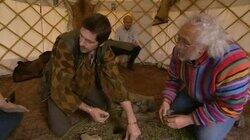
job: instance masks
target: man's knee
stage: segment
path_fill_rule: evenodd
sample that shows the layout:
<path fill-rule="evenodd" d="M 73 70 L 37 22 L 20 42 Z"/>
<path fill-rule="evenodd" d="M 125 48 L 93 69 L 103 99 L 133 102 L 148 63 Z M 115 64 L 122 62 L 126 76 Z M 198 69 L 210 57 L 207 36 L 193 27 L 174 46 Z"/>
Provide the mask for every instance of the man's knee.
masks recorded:
<path fill-rule="evenodd" d="M 186 114 L 192 112 L 195 108 L 194 101 L 192 101 L 190 97 L 187 94 L 187 93 L 182 92 L 178 94 L 178 95 L 173 102 L 170 108 L 171 108 L 172 111 L 173 109 L 173 113 L 176 114 Z"/>
<path fill-rule="evenodd" d="M 66 116 L 55 104 L 50 98 L 48 101 L 48 121 L 50 128 L 53 132 L 54 134 L 58 136 L 62 136 L 70 129 L 71 125 L 69 117 Z"/>
<path fill-rule="evenodd" d="M 12 127 L 16 127 L 19 123 L 20 124 L 21 121 L 23 117 L 23 113 L 5 113 L 3 120 L 6 122 L 4 123 L 8 123 L 8 126 Z"/>
<path fill-rule="evenodd" d="M 52 131 L 55 135 L 60 137 L 64 135 L 70 128 L 70 125 L 66 125 L 62 123 L 59 121 L 56 123 L 52 123 L 54 122 L 49 121 L 49 126 Z"/>
<path fill-rule="evenodd" d="M 141 47 L 139 46 L 135 47 L 134 50 L 136 50 L 138 53 L 141 49 Z"/>
<path fill-rule="evenodd" d="M 23 114 L 21 113 L 8 113 L 2 112 L 1 116 L 0 117 L 1 121 L 0 119 L 0 139 L 6 139 L 13 130 L 20 124 L 23 117 Z"/>
<path fill-rule="evenodd" d="M 132 53 L 132 55 L 138 55 L 141 49 L 141 47 L 137 46 L 138 47 L 133 48 Z"/>
<path fill-rule="evenodd" d="M 221 123 L 218 123 L 211 126 L 204 126 L 198 127 L 196 132 L 196 136 L 198 140 L 221 140 L 225 139 L 225 138 L 230 131 L 233 126 L 233 125 L 235 121 L 234 119 L 230 118 L 231 119 L 227 119 L 225 122 Z"/>
<path fill-rule="evenodd" d="M 16 126 L 17 125 L 20 124 L 23 118 L 23 113 L 14 113 L 14 115 L 13 124 L 14 122 Z"/>

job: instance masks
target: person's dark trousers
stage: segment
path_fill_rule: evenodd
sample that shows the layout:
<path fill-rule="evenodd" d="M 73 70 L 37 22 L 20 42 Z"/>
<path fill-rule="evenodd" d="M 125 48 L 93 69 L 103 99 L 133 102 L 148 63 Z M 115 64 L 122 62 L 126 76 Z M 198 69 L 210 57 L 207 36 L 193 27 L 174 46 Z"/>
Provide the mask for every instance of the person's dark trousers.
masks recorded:
<path fill-rule="evenodd" d="M 115 55 L 115 56 L 124 55 L 124 54 L 130 56 L 130 57 L 127 63 L 127 67 L 130 69 L 134 68 L 133 67 L 134 62 L 138 55 L 141 49 L 141 47 L 139 46 L 134 47 L 132 50 L 127 50 L 120 48 L 119 48 L 115 46 L 111 46 L 111 48 L 113 51 Z"/>
<path fill-rule="evenodd" d="M 233 126 L 235 121 L 235 119 L 231 118 L 227 118 L 224 123 L 219 123 L 209 126 L 196 126 L 191 130 L 195 130 L 196 138 L 196 139 L 201 140 L 223 140 L 229 132 Z M 173 114 L 186 114 L 190 113 L 196 109 L 197 107 L 202 106 L 202 104 L 196 101 L 195 101 L 188 96 L 188 94 L 183 91 L 184 92 L 180 92 L 172 104 L 170 108 L 172 111 L 173 109 Z"/>
<path fill-rule="evenodd" d="M 48 120 L 50 128 L 54 133 L 54 134 L 58 136 L 62 136 L 70 130 L 70 128 L 79 122 L 81 117 L 87 117 L 86 114 L 82 114 L 82 111 L 74 113 L 70 116 L 67 116 L 51 99 L 48 99 Z M 107 99 L 102 91 L 103 90 L 94 90 L 94 91 L 90 93 L 93 93 L 89 95 L 82 101 L 85 103 L 93 107 L 97 107 L 103 110 L 105 110 L 109 109 L 110 104 L 109 106 Z M 112 116 L 112 121 L 117 121 L 113 119 L 116 119 L 122 112 L 118 110 L 109 110 L 110 116 L 111 118 Z"/>
<path fill-rule="evenodd" d="M 0 140 L 4 140 L 7 139 L 7 138 L 10 134 L 20 123 L 22 119 L 23 115 L 22 113 L 7 113 L 0 110 Z"/>

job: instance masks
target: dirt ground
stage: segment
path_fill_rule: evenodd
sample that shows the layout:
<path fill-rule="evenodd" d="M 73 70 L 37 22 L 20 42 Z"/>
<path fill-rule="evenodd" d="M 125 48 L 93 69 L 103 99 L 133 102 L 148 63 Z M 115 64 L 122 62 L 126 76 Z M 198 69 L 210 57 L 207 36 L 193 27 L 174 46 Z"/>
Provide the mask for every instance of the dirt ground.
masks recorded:
<path fill-rule="evenodd" d="M 103 125 L 92 122 L 90 119 L 86 118 L 82 119 L 82 121 L 72 128 L 64 137 L 60 138 L 53 135 L 48 126 L 47 121 L 47 111 L 46 104 L 40 101 L 40 97 L 38 92 L 40 87 L 40 79 L 33 79 L 28 81 L 17 83 L 13 83 L 11 78 L 6 77 L 0 79 L 0 92 L 6 95 L 12 91 L 16 91 L 16 102 L 25 106 L 30 109 L 30 113 L 25 113 L 22 123 L 20 125 L 10 137 L 9 140 L 42 140 L 65 139 L 70 140 L 79 139 L 81 133 L 97 134 L 104 139 L 111 140 L 117 140 L 121 139 L 121 135 L 113 134 L 113 125 L 109 122 Z M 153 66 L 148 66 L 136 65 L 134 71 L 130 71 L 121 67 L 120 70 L 124 78 L 124 82 L 126 87 L 128 88 L 130 92 L 142 95 L 150 96 L 154 96 L 159 95 L 164 88 L 167 77 L 166 71 L 157 68 Z M 151 113 L 137 114 L 139 125 L 142 130 L 142 135 L 140 139 L 145 140 L 186 139 L 193 139 L 192 135 L 185 130 L 174 130 L 161 125 L 155 117 L 155 112 Z M 248 106 L 244 115 L 246 119 L 245 118 L 246 126 L 243 128 L 233 128 L 227 138 L 229 140 L 245 140 L 249 139 L 250 135 L 250 107 Z"/>

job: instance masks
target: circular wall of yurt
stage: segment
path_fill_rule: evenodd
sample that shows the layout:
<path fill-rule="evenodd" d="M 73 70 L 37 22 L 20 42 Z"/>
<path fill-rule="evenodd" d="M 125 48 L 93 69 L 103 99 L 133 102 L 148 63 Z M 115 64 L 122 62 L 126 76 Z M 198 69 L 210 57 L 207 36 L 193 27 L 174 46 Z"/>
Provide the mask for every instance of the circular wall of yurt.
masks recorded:
<path fill-rule="evenodd" d="M 173 38 L 185 21 L 189 18 L 201 12 L 204 12 L 216 18 L 221 25 L 227 32 L 231 36 L 235 39 L 246 52 L 250 53 L 250 35 L 249 31 L 250 21 L 250 15 L 249 10 L 250 4 L 250 0 L 179 0 L 171 7 L 168 16 L 168 23 L 152 26 L 152 22 L 160 4 L 160 0 L 94 0 L 90 2 L 93 3 L 95 7 L 95 12 L 99 12 L 107 16 L 112 24 L 112 32 L 110 38 L 114 38 L 115 31 L 122 23 L 123 17 L 128 14 L 133 15 L 134 23 L 138 30 L 140 44 L 142 49 L 136 61 L 138 63 L 160 63 L 165 65 L 169 64 L 172 50 L 175 45 L 174 39 Z M 58 35 L 69 30 L 68 23 L 70 15 L 70 11 L 67 7 L 66 3 L 74 3 L 74 1 L 52 0 L 47 1 L 43 0 L 38 1 L 32 0 L 1 0 L 0 5 L 0 75 L 11 74 L 17 65 L 17 61 L 35 60 L 42 53 L 52 49 L 54 41 Z"/>
<path fill-rule="evenodd" d="M 78 139 L 87 140 L 81 136 L 85 134 L 96 136 L 105 140 L 121 139 L 126 133 L 126 126 L 138 126 L 141 131 L 139 140 L 164 139 L 194 139 L 194 133 L 190 133 L 181 127 L 175 127 L 179 130 L 169 127 L 169 119 L 176 118 L 180 115 L 173 115 L 174 111 L 171 106 L 179 95 L 178 91 L 188 93 L 200 107 L 196 108 L 204 118 L 205 124 L 199 117 L 196 121 L 193 115 L 186 115 L 189 119 L 189 124 L 207 125 L 221 123 L 226 119 L 230 118 L 230 128 L 234 127 L 225 139 L 249 139 L 250 125 L 250 109 L 247 92 L 250 96 L 249 81 L 249 67 L 248 62 L 250 54 L 250 0 L 0 0 L 0 140 L 2 140 L 3 127 L 9 126 L 9 122 L 17 122 L 19 126 L 9 135 L 9 140 L 23 139 L 50 140 L 64 139 L 69 140 Z M 112 46 L 94 49 L 87 53 L 81 50 L 84 46 L 80 46 L 80 51 L 74 51 L 74 57 L 80 60 L 72 61 L 72 55 L 62 49 L 60 53 L 56 47 L 51 54 L 51 51 L 58 36 L 64 33 L 81 27 L 82 21 L 94 13 L 101 13 L 109 19 L 113 30 L 108 38 L 115 40 L 118 27 L 123 26 L 124 17 L 130 15 L 133 20 L 133 26 L 137 29 L 138 39 L 135 44 L 129 43 L 139 54 L 132 63 L 132 67 L 125 63 L 126 59 L 132 60 L 125 55 L 114 58 L 116 54 L 111 52 Z M 203 51 L 198 52 L 203 62 L 208 62 L 208 65 L 198 66 L 195 61 L 177 64 L 175 60 L 171 61 L 173 51 L 177 41 L 180 49 L 196 44 L 190 41 L 185 41 L 178 32 L 185 22 L 200 13 L 204 13 L 216 19 L 219 25 L 239 44 L 246 53 L 248 58 L 239 48 L 232 50 L 241 54 L 233 54 L 225 60 L 219 59 L 203 59 L 207 53 Z M 112 103 L 105 105 L 101 102 L 107 101 L 106 94 L 117 105 L 115 109 L 107 110 L 108 114 L 98 115 L 105 117 L 104 124 L 92 121 L 91 114 L 99 101 L 103 109 L 114 104 Z M 63 135 L 59 137 L 54 132 L 50 124 L 51 118 L 60 125 L 64 125 L 61 120 L 76 124 Z M 12 114 L 7 111 L 17 112 L 23 112 L 17 120 L 6 122 L 2 114 Z M 96 99 L 105 97 L 92 105 L 84 100 L 88 98 L 87 94 Z M 156 22 L 163 8 L 164 21 Z M 60 114 L 54 115 L 50 108 L 52 104 Z M 17 107 L 22 111 L 11 108 L 4 110 L 3 105 Z M 59 105 L 66 105 L 67 115 Z M 232 118 L 237 118 L 236 124 L 232 126 Z M 190 107 L 181 101 L 182 105 L 176 105 L 182 107 Z M 127 114 L 131 114 L 133 121 L 129 121 Z M 117 110 L 118 118 L 111 117 Z M 127 104 L 128 109 L 122 105 L 125 100 Z M 91 40 L 96 48 L 96 40 Z M 193 110 L 191 114 L 199 114 Z M 73 116 L 72 120 L 66 115 Z M 228 45 L 224 39 L 223 44 Z M 192 52 L 193 47 L 187 52 Z M 53 100 L 53 94 L 57 101 Z M 79 112 L 82 116 L 77 117 Z M 88 112 L 90 117 L 85 116 Z M 226 38 L 224 33 L 222 39 Z M 228 62 L 229 59 L 235 63 Z M 76 112 L 76 119 L 73 118 Z M 241 62 L 245 64 L 237 65 Z M 121 113 L 121 109 L 126 110 Z M 23 106 L 14 106 L 19 104 Z M 81 108 L 83 104 L 85 109 Z M 209 127 L 200 127 L 205 129 Z"/>

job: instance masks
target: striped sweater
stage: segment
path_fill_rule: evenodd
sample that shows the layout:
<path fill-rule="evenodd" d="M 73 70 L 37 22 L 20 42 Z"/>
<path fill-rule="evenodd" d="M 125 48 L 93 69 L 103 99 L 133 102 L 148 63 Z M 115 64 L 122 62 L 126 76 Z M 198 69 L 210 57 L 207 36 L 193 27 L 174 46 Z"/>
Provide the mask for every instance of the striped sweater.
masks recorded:
<path fill-rule="evenodd" d="M 174 50 L 170 65 L 168 71 L 170 78 L 167 82 L 166 88 L 163 92 L 164 99 L 172 104 L 179 90 L 185 87 L 190 97 L 204 105 L 195 109 L 192 113 L 194 120 L 196 125 L 201 125 L 205 126 L 210 125 L 217 123 L 223 122 L 227 118 L 237 118 L 243 110 L 243 108 L 247 101 L 247 90 L 249 86 L 250 80 L 250 62 L 245 52 L 236 44 L 230 45 L 227 53 L 225 53 L 224 57 L 218 58 L 209 58 L 206 52 L 197 60 L 193 63 L 187 62 L 181 62 L 177 57 L 175 49 Z"/>

